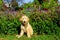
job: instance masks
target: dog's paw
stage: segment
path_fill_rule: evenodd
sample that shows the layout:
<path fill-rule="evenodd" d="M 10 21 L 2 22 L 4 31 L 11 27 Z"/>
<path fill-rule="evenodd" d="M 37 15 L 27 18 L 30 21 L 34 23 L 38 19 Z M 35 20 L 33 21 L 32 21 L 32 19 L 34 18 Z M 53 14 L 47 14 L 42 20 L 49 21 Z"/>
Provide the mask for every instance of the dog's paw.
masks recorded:
<path fill-rule="evenodd" d="M 20 35 L 16 35 L 17 38 L 20 38 Z"/>
<path fill-rule="evenodd" d="M 28 38 L 31 38 L 31 36 L 28 36 Z"/>

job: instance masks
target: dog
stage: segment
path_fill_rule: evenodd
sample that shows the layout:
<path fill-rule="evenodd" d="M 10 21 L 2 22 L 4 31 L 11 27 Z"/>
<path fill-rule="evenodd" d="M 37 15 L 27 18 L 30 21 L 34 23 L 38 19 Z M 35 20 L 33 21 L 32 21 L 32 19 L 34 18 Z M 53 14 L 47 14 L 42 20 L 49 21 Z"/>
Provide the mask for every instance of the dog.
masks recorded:
<path fill-rule="evenodd" d="M 22 36 L 23 36 L 24 33 L 26 33 L 28 38 L 29 38 L 33 35 L 33 31 L 32 27 L 29 23 L 29 19 L 26 15 L 22 15 L 20 19 L 18 20 L 20 20 L 22 24 L 21 25 L 21 30 L 20 35 L 17 35 L 18 39 L 19 38 Z"/>

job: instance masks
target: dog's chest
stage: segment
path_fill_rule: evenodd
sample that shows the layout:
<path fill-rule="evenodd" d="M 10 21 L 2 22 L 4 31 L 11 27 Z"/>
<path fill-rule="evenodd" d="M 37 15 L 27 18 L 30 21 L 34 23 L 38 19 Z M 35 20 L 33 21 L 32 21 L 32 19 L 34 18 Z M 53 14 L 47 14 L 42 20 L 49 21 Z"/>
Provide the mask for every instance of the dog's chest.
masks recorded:
<path fill-rule="evenodd" d="M 27 32 L 30 28 L 29 22 L 28 25 L 23 26 L 25 25 L 21 25 L 22 30 L 25 32 Z"/>
<path fill-rule="evenodd" d="M 22 26 L 24 27 L 22 27 L 24 32 L 27 32 L 28 27 Z"/>

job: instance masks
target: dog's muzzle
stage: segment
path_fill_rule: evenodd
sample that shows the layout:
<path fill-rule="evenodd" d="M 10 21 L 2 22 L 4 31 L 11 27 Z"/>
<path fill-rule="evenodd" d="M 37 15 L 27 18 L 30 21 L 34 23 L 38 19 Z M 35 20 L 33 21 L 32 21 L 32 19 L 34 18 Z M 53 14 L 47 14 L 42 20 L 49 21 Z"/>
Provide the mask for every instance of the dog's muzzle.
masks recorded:
<path fill-rule="evenodd" d="M 25 22 L 26 21 L 22 22 L 25 23 Z"/>

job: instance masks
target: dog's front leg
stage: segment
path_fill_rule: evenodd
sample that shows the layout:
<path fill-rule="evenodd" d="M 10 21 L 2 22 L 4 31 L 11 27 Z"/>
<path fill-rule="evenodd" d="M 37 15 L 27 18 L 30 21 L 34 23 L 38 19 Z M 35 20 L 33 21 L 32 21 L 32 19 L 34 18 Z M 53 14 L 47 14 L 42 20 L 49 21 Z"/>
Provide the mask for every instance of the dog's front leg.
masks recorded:
<path fill-rule="evenodd" d="M 19 39 L 22 35 L 23 37 L 24 32 L 25 31 L 21 30 L 20 35 L 17 35 L 17 36 Z"/>
<path fill-rule="evenodd" d="M 29 31 L 27 31 L 27 35 L 29 39 L 31 36 Z"/>
<path fill-rule="evenodd" d="M 25 31 L 21 30 L 20 37 L 23 36 L 24 32 Z"/>

